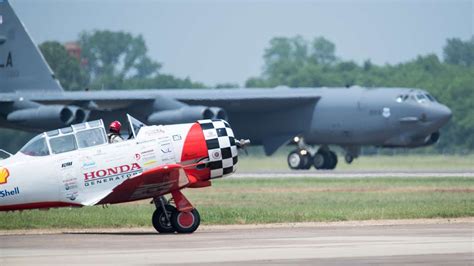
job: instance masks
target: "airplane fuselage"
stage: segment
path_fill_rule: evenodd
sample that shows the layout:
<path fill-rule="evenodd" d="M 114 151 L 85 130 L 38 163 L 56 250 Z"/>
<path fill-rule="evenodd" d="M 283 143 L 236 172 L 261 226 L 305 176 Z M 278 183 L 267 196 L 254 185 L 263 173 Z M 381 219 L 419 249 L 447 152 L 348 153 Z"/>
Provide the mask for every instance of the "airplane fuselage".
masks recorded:
<path fill-rule="evenodd" d="M 98 204 L 118 203 L 162 196 L 190 185 L 189 174 L 197 180 L 196 185 L 208 185 L 209 179 L 233 173 L 237 154 L 235 143 L 225 142 L 227 138 L 233 138 L 232 134 L 220 137 L 216 148 L 211 154 L 217 158 L 210 157 L 205 139 L 207 132 L 203 124 L 194 123 L 163 126 L 151 126 L 143 127 L 137 137 L 117 143 L 108 143 L 103 125 L 85 123 L 76 131 L 62 129 L 44 133 L 34 138 L 16 154 L 4 160 L 0 160 L 0 211 L 71 206 L 88 206 Z M 181 170 L 174 173 L 156 174 L 150 172 L 156 168 L 177 165 L 183 167 L 197 163 L 206 158 L 211 161 L 221 162 L 221 166 L 208 170 L 205 165 L 200 169 Z M 233 156 L 226 159 L 219 148 L 227 144 Z M 148 176 L 141 180 L 134 181 L 137 176 Z M 225 128 L 229 134 L 230 128 Z M 125 182 L 130 183 L 124 187 Z"/>
<path fill-rule="evenodd" d="M 10 99 L 46 103 L 63 103 L 69 99 L 92 102 L 96 99 L 109 99 L 113 96 L 117 99 L 158 99 L 162 97 L 186 102 L 188 98 L 202 103 L 215 98 L 224 99 L 237 99 L 236 103 L 244 94 L 246 99 L 259 98 L 266 95 L 270 99 L 284 99 L 285 97 L 318 98 L 314 103 L 294 107 L 256 106 L 246 109 L 226 103 L 222 106 L 217 103 L 212 104 L 227 111 L 229 121 L 238 134 L 249 136 L 254 144 L 263 144 L 269 134 L 290 137 L 297 135 L 303 136 L 308 144 L 319 145 L 368 145 L 398 147 L 424 146 L 423 140 L 439 130 L 449 119 L 451 115 L 449 108 L 434 100 L 429 99 L 426 92 L 417 89 L 401 88 L 380 88 L 368 89 L 357 87 L 345 88 L 262 89 L 228 89 L 156 90 L 73 92 L 49 93 L 44 94 L 24 92 L 4 95 Z M 151 100 L 136 107 L 117 102 L 114 110 L 100 109 L 92 110 L 89 115 L 89 120 L 101 118 L 107 123 L 128 113 L 146 122 L 160 101 Z M 0 121 L 0 127 L 10 127 L 25 130 L 42 131 L 46 128 L 29 128 L 29 124 L 12 124 L 6 118 L 8 110 Z M 416 99 L 417 95 L 423 95 L 423 99 Z"/>

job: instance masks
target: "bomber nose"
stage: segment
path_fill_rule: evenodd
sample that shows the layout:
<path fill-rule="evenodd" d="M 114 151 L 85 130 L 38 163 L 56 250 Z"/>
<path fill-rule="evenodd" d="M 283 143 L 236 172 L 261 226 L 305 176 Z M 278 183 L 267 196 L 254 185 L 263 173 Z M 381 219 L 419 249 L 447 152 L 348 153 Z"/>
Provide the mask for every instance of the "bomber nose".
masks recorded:
<path fill-rule="evenodd" d="M 441 105 L 439 106 L 437 106 L 432 112 L 433 119 L 437 124 L 441 125 L 441 126 L 445 124 L 451 119 L 452 115 L 452 111 L 447 106 Z"/>

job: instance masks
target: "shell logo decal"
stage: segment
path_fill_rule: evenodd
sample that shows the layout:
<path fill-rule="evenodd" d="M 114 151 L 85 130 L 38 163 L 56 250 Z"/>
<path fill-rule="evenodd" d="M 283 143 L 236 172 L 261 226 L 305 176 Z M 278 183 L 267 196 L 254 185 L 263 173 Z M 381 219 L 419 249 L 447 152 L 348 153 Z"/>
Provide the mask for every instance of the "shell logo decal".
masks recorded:
<path fill-rule="evenodd" d="M 2 184 L 6 184 L 7 182 L 7 178 L 9 177 L 9 173 L 8 169 L 1 167 L 0 168 L 0 185 Z"/>

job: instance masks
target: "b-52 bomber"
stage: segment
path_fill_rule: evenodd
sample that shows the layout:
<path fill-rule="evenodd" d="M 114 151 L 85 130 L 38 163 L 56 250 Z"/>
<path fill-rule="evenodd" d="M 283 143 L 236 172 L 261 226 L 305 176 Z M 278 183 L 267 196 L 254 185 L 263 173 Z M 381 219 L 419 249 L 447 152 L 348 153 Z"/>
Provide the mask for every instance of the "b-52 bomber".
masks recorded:
<path fill-rule="evenodd" d="M 128 113 L 148 124 L 164 124 L 187 123 L 202 119 L 224 119 L 231 122 L 236 133 L 249 137 L 254 145 L 262 145 L 266 154 L 271 155 L 282 146 L 289 144 L 296 148 L 288 155 L 288 164 L 291 169 L 334 169 L 338 162 L 336 154 L 330 149 L 330 145 L 343 147 L 345 162 L 350 163 L 359 156 L 361 147 L 367 145 L 382 147 L 420 147 L 435 144 L 440 136 L 439 129 L 447 123 L 452 115 L 450 109 L 439 102 L 426 91 L 414 88 L 286 88 L 262 89 L 184 89 L 100 91 L 82 91 L 70 92 L 64 91 L 34 43 L 29 36 L 7 1 L 0 1 L 1 24 L 0 29 L 0 127 L 41 132 L 101 118 L 107 123 Z"/>
<path fill-rule="evenodd" d="M 152 224 L 159 233 L 193 233 L 200 224 L 200 214 L 180 191 L 185 188 L 198 188 L 210 186 L 212 179 L 230 175 L 235 172 L 238 159 L 238 149 L 249 142 L 244 140 L 236 140 L 229 124 L 223 120 L 200 120 L 194 123 L 159 126 L 146 126 L 129 115 L 131 133 L 128 140 L 115 143 L 109 143 L 102 120 L 96 120 L 46 132 L 38 135 L 26 144 L 18 153 L 0 161 L 0 211 L 8 211 L 32 209 L 45 209 L 61 207 L 76 207 L 113 204 L 152 198 L 156 208 L 152 218 Z M 171 194 L 170 201 L 165 198 L 166 194 Z"/>

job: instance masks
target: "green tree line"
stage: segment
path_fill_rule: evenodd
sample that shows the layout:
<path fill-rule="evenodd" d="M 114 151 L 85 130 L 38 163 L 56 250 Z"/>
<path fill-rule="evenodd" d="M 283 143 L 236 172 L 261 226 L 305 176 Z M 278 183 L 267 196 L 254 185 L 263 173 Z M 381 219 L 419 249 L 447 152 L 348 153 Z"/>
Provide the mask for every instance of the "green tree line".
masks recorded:
<path fill-rule="evenodd" d="M 40 45 L 40 49 L 62 85 L 67 90 L 82 90 L 86 89 L 95 90 L 113 90 L 132 89 L 161 88 L 201 88 L 206 86 L 202 83 L 194 82 L 189 78 L 180 78 L 160 72 L 162 64 L 150 58 L 144 39 L 140 34 L 136 36 L 122 31 L 115 32 L 106 30 L 101 31 L 83 32 L 79 35 L 77 42 L 81 49 L 81 60 L 70 56 L 63 45 L 56 41 L 45 42 Z"/>
<path fill-rule="evenodd" d="M 422 55 L 410 61 L 393 65 L 388 64 L 381 66 L 373 64 L 369 59 L 361 64 L 352 61 L 339 58 L 336 54 L 336 46 L 328 40 L 320 36 L 309 42 L 299 36 L 290 38 L 284 37 L 273 38 L 264 53 L 264 70 L 260 77 L 249 78 L 246 82 L 246 87 L 273 87 L 281 85 L 292 87 L 336 87 L 357 85 L 365 87 L 404 87 L 425 89 L 435 96 L 438 100 L 452 109 L 454 118 L 442 130 L 442 137 L 439 143 L 432 148 L 438 151 L 452 151 L 469 152 L 474 149 L 474 38 L 464 41 L 456 38 L 448 39 L 443 49 L 443 59 L 434 54 Z"/>

